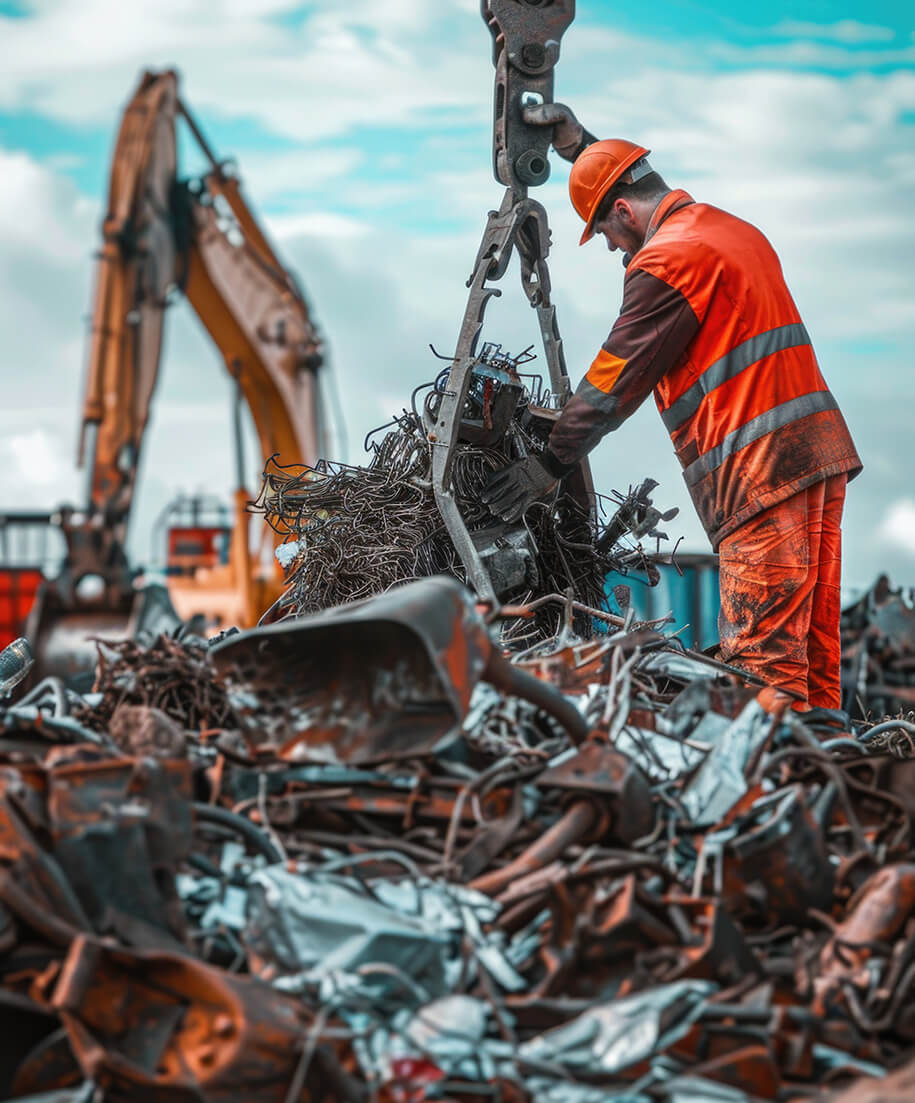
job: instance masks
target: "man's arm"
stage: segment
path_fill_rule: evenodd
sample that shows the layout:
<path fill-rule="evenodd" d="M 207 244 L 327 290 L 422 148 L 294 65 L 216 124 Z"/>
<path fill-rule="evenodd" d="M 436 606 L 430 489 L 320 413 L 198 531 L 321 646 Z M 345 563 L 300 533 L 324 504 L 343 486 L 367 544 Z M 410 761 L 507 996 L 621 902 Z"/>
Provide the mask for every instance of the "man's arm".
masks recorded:
<path fill-rule="evenodd" d="M 606 434 L 616 428 L 637 409 L 657 383 L 679 359 L 699 328 L 699 321 L 685 297 L 666 282 L 639 268 L 626 277 L 622 310 L 608 338 L 576 392 L 567 403 L 552 430 L 547 449 L 493 473 L 481 496 L 495 514 L 507 521 L 516 521 L 534 501 L 542 499 Z"/>
<path fill-rule="evenodd" d="M 547 463 L 557 475 L 572 469 L 607 433 L 616 429 L 633 414 L 659 381 L 677 362 L 698 330 L 699 322 L 688 301 L 678 290 L 647 271 L 636 269 L 626 278 L 621 312 L 611 332 L 575 393 L 565 406 L 550 435 Z"/>

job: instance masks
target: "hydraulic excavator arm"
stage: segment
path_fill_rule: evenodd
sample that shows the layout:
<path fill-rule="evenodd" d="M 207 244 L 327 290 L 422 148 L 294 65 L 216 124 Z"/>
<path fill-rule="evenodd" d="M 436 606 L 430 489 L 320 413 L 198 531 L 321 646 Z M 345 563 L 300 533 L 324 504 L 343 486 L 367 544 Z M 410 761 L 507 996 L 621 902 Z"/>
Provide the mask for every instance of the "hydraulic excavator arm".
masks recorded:
<path fill-rule="evenodd" d="M 241 194 L 239 179 L 226 173 L 222 164 L 215 159 L 186 108 L 181 104 L 181 112 L 212 166 L 197 191 L 184 189 L 191 232 L 183 289 L 189 302 L 222 355 L 229 373 L 236 381 L 252 415 L 264 459 L 279 452 L 286 462 L 314 464 L 323 448 L 318 374 L 323 362 L 323 346 L 303 296 L 292 275 L 283 267 Z"/>
<path fill-rule="evenodd" d="M 108 206 L 102 226 L 102 245 L 98 259 L 87 373 L 77 463 L 89 467 L 88 505 L 91 512 L 102 516 L 116 543 L 123 549 L 142 439 L 158 374 L 165 306 L 176 276 L 177 252 L 170 214 L 176 175 L 175 117 L 177 110 L 177 80 L 168 74 L 158 78 L 146 73 L 124 112 L 111 165 Z"/>
<path fill-rule="evenodd" d="M 171 296 L 182 290 L 217 347 L 250 408 L 264 458 L 279 451 L 287 462 L 312 463 L 317 457 L 320 436 L 317 374 L 322 362 L 322 346 L 307 305 L 292 276 L 283 267 L 241 194 L 239 183 L 215 157 L 190 112 L 179 98 L 176 72 L 145 73 L 125 111 L 114 152 L 98 273 L 78 462 L 90 466 L 89 512 L 104 516 L 123 546 L 131 506 L 139 457 L 159 369 L 164 312 Z M 177 180 L 176 123 L 181 116 L 211 167 L 204 177 L 192 185 Z"/>

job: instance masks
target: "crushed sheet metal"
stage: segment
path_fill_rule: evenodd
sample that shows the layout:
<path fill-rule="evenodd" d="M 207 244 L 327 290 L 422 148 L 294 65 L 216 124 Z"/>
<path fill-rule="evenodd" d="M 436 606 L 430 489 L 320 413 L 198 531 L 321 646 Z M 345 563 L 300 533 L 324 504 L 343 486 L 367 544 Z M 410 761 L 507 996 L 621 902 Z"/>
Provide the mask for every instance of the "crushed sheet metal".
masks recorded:
<path fill-rule="evenodd" d="M 681 802 L 695 824 L 712 824 L 718 822 L 747 790 L 744 769 L 751 756 L 763 743 L 772 730 L 774 718 L 754 699 L 718 738 L 681 795 Z"/>
<path fill-rule="evenodd" d="M 915 936 L 910 923 L 915 891 L 913 763 L 902 755 L 905 717 L 857 727 L 839 714 L 792 716 L 774 697 L 686 667 L 658 667 L 655 632 L 634 624 L 603 637 L 577 638 L 566 621 L 559 636 L 514 664 L 573 710 L 590 737 L 576 745 L 568 724 L 502 685 L 461 683 L 460 713 L 449 738 L 398 756 L 378 741 L 372 763 L 353 762 L 342 738 L 328 761 L 296 761 L 227 709 L 219 726 L 200 729 L 201 717 L 226 689 L 208 653 L 160 643 L 119 658 L 120 689 L 142 694 L 119 708 L 114 685 L 80 702 L 48 685 L 26 703 L 0 709 L 0 1023 L 11 1059 L 0 1063 L 0 1093 L 13 1100 L 58 1093 L 103 1103 L 213 1102 L 244 1096 L 306 1103 L 412 1103 L 434 1098 L 569 1103 L 743 1103 L 871 1091 L 866 1079 L 899 1065 L 898 1082 L 915 1056 Z M 436 625 L 444 645 L 425 649 L 427 669 L 459 683 L 461 666 L 447 653 L 455 621 L 448 614 Z M 404 623 L 435 616 L 435 600 L 391 591 Z M 268 729 L 282 703 L 267 696 L 250 715 Z M 902 661 L 907 636 L 893 649 L 884 615 L 879 645 Z M 206 665 L 204 699 L 186 674 Z M 363 664 L 391 662 L 362 650 Z"/>
<path fill-rule="evenodd" d="M 639 1062 L 658 1050 L 663 1050 L 684 1035 L 701 1014 L 707 997 L 715 990 L 713 985 L 699 981 L 683 981 L 589 1009 L 573 1021 L 523 1043 L 518 1049 L 522 1058 L 581 1069 L 598 1068 L 607 1073 L 615 1073 Z"/>

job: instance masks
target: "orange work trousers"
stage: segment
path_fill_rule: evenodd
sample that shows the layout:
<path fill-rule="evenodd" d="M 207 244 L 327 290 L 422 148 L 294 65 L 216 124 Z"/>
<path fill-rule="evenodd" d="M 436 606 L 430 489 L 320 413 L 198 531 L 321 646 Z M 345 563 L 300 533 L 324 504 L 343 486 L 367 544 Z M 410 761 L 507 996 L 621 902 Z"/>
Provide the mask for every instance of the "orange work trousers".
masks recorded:
<path fill-rule="evenodd" d="M 847 478 L 843 473 L 817 483 L 753 517 L 722 542 L 719 548 L 721 612 L 719 617 L 720 657 L 766 680 L 769 684 L 802 694 L 810 707 L 840 708 L 841 704 L 839 619 L 840 613 L 841 525 Z"/>

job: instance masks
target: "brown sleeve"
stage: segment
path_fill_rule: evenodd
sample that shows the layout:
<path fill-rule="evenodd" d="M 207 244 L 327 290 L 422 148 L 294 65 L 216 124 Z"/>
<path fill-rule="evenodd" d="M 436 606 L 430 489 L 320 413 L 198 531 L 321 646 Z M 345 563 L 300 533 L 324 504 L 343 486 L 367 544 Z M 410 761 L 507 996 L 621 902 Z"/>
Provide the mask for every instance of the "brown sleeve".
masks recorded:
<path fill-rule="evenodd" d="M 549 449 L 560 465 L 573 465 L 594 448 L 600 439 L 632 415 L 659 381 L 676 363 L 698 330 L 700 324 L 689 303 L 682 293 L 661 279 L 641 269 L 636 269 L 626 276 L 621 312 L 611 332 L 575 393 L 564 408 L 551 433 Z"/>

